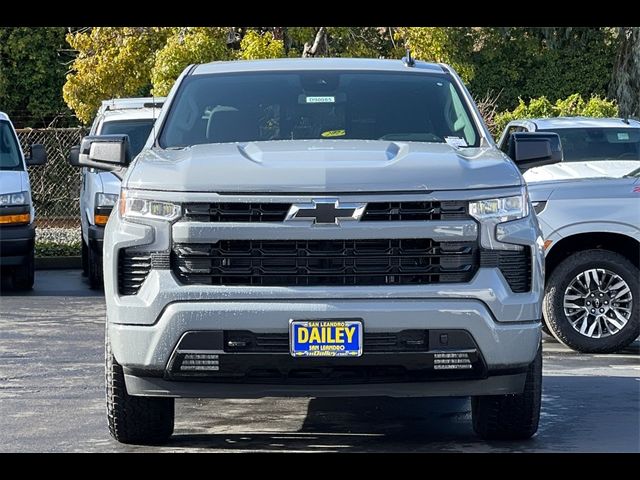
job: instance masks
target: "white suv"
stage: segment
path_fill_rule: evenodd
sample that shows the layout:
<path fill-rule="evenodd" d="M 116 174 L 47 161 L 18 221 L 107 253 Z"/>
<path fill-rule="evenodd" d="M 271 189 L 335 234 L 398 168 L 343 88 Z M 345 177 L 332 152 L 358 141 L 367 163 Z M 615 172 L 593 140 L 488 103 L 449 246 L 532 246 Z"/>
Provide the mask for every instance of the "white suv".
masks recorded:
<path fill-rule="evenodd" d="M 116 204 L 120 189 L 120 180 L 111 172 L 103 172 L 90 168 L 83 168 L 80 202 L 82 237 L 82 265 L 84 274 L 87 275 L 91 288 L 99 288 L 103 285 L 102 262 L 102 249 L 104 230 L 113 206 Z M 165 97 L 126 98 L 103 101 L 90 130 L 90 135 L 126 134 L 129 138 L 130 158 L 134 158 L 141 150 L 147 139 L 164 101 Z M 69 160 L 72 165 L 77 165 L 77 152 L 79 147 L 73 147 Z"/>

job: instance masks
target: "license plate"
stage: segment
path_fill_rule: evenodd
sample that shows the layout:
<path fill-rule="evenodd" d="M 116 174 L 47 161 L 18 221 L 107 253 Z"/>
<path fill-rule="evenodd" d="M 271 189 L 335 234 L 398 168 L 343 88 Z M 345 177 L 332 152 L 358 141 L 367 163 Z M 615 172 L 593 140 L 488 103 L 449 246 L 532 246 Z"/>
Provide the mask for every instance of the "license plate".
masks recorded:
<path fill-rule="evenodd" d="M 292 356 L 297 357 L 357 357 L 362 355 L 363 326 L 361 320 L 290 320 L 290 351 Z"/>

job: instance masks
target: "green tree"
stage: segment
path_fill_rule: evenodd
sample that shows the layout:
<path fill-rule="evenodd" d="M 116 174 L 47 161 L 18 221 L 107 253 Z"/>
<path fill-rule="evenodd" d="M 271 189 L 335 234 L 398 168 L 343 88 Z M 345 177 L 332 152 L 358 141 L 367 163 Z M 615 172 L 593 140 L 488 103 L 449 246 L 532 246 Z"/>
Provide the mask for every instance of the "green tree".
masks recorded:
<path fill-rule="evenodd" d="M 609 91 L 612 96 L 616 98 L 620 106 L 620 115 L 640 117 L 640 27 L 625 27 L 618 30 L 618 49 L 611 83 L 609 87 Z"/>
<path fill-rule="evenodd" d="M 404 41 L 405 45 L 411 50 L 413 56 L 422 60 L 449 64 L 453 67 L 465 82 L 469 82 L 474 76 L 474 66 L 471 59 L 474 43 L 471 27 L 405 27 L 398 30 L 398 39 Z"/>
<path fill-rule="evenodd" d="M 254 30 L 249 30 L 242 39 L 240 45 L 240 58 L 245 59 L 278 58 L 286 56 L 283 40 L 275 39 L 273 32 L 266 32 L 262 34 Z"/>
<path fill-rule="evenodd" d="M 584 100 L 581 95 L 576 93 L 564 99 L 557 99 L 554 104 L 544 96 L 537 98 L 531 99 L 528 103 L 520 99 L 517 107 L 510 111 L 506 111 L 496 114 L 494 118 L 494 127 L 492 132 L 496 137 L 501 133 L 509 122 L 513 120 L 532 118 L 543 118 L 563 116 L 615 117 L 618 113 L 618 107 L 614 101 L 604 99 L 596 95 L 592 96 L 588 101 Z"/>
<path fill-rule="evenodd" d="M 64 99 L 69 107 L 74 110 L 78 118 L 85 123 L 90 122 L 102 100 L 116 97 L 139 96 L 149 94 L 151 86 L 150 74 L 154 64 L 156 51 L 165 45 L 167 38 L 171 32 L 169 28 L 159 27 L 96 27 L 67 34 L 67 41 L 77 53 L 63 88 Z"/>
<path fill-rule="evenodd" d="M 58 116 L 65 116 L 70 113 L 62 99 L 61 90 L 64 82 L 66 69 L 65 63 L 71 59 L 66 53 L 65 27 L 0 27 L 0 108 L 11 116 L 17 126 L 45 126 Z"/>
<path fill-rule="evenodd" d="M 160 96 L 166 95 L 181 72 L 189 65 L 195 63 L 204 63 L 216 60 L 229 60 L 235 58 L 234 51 L 227 48 L 226 40 L 229 29 L 222 27 L 186 27 L 184 28 L 172 28 L 170 34 L 165 43 L 158 51 L 151 72 L 151 80 L 153 84 L 153 94 Z"/>

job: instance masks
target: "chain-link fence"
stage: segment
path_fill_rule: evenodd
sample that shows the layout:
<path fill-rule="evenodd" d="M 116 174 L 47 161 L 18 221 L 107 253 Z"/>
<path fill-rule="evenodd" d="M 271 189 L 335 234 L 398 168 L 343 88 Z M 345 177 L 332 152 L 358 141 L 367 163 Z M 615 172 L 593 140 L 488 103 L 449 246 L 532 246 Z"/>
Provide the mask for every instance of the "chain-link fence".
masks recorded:
<path fill-rule="evenodd" d="M 68 164 L 67 160 L 70 148 L 79 144 L 81 139 L 87 132 L 82 128 L 47 128 L 45 129 L 18 129 L 17 133 L 23 149 L 27 153 L 31 144 L 44 144 L 48 158 L 47 164 L 43 166 L 29 167 L 29 172 L 33 201 L 36 214 L 36 256 L 60 255 L 80 255 L 80 216 L 79 201 L 81 181 L 81 170 Z"/>

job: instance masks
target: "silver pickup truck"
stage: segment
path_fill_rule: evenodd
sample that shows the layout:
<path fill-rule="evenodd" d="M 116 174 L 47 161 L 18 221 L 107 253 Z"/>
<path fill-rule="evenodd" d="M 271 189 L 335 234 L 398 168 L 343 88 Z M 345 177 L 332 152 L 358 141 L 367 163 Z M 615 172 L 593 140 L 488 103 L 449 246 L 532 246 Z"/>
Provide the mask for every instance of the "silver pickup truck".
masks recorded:
<path fill-rule="evenodd" d="M 537 431 L 541 397 L 541 305 L 544 281 L 542 236 L 519 169 L 557 161 L 562 154 L 556 133 L 515 133 L 509 159 L 496 146 L 466 88 L 450 66 L 405 60 L 339 59 L 293 59 L 223 62 L 188 67 L 174 84 L 144 150 L 129 164 L 126 135 L 84 137 L 79 164 L 116 172 L 123 179 L 118 208 L 107 222 L 104 244 L 104 274 L 107 309 L 106 364 L 108 418 L 111 434 L 122 443 L 156 443 L 168 440 L 174 428 L 174 397 L 250 398 L 276 396 L 472 396 L 473 427 L 482 438 L 529 438 Z"/>

